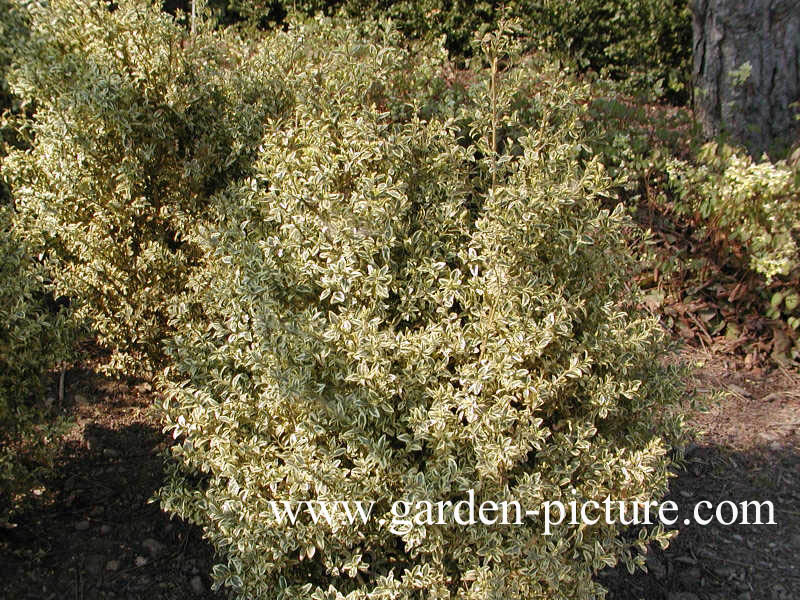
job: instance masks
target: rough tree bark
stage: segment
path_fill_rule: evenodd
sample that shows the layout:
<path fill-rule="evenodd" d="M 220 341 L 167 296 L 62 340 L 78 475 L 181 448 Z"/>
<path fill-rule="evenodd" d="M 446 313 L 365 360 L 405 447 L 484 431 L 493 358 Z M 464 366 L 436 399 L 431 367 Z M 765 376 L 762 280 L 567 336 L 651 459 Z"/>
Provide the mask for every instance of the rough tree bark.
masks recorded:
<path fill-rule="evenodd" d="M 800 128 L 795 116 L 799 111 L 790 104 L 800 101 L 800 0 L 692 0 L 694 46 L 694 109 L 706 135 L 712 137 L 723 134 L 744 145 L 756 157 L 766 151 L 774 150 L 779 153 L 797 143 L 800 138 Z"/>

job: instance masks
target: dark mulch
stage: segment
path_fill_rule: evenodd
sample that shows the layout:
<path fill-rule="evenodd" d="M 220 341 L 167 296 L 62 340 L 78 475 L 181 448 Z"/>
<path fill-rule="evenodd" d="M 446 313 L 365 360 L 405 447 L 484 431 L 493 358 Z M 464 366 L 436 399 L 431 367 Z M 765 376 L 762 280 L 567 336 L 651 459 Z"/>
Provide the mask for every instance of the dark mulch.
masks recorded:
<path fill-rule="evenodd" d="M 599 576 L 610 592 L 608 598 L 614 600 L 794 600 L 800 597 L 800 512 L 800 457 L 796 451 L 782 451 L 759 454 L 730 452 L 708 444 L 693 450 L 687 469 L 672 483 L 670 497 L 681 509 L 678 534 L 667 549 L 652 548 L 648 556 L 648 573 L 629 574 L 624 567 L 608 570 Z M 696 523 L 684 524 L 685 517 L 691 521 L 693 507 L 702 500 L 708 500 L 715 506 L 726 500 L 734 502 L 771 500 L 774 504 L 776 525 L 722 525 L 713 523 L 705 526 Z"/>
<path fill-rule="evenodd" d="M 687 466 L 672 483 L 669 497 L 682 509 L 678 523 L 679 533 L 667 550 L 652 549 L 648 557 L 648 572 L 631 575 L 622 566 L 602 573 L 601 579 L 609 589 L 609 600 L 795 600 L 800 598 L 800 377 L 780 368 L 766 373 L 763 369 L 731 370 L 730 357 L 695 352 L 686 357 L 697 367 L 690 385 L 703 394 L 720 390 L 726 393 L 725 397 L 706 406 L 704 411 L 691 414 L 691 422 L 699 430 L 697 441 L 688 454 Z M 755 525 L 683 524 L 684 518 L 691 518 L 694 505 L 706 499 L 715 506 L 724 501 L 772 501 L 776 525 Z"/>

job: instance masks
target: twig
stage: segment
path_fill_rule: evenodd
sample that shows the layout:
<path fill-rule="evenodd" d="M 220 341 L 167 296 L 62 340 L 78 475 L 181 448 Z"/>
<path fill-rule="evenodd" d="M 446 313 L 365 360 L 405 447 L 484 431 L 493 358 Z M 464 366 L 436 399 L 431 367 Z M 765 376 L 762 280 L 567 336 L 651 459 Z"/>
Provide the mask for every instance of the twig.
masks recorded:
<path fill-rule="evenodd" d="M 715 556 L 714 559 L 715 560 L 750 569 L 754 567 L 752 563 L 747 563 L 719 556 Z M 789 576 L 794 578 L 800 578 L 800 573 L 790 567 L 784 567 L 780 565 L 776 565 L 770 565 L 769 569 L 779 571 L 793 573 Z"/>
<path fill-rule="evenodd" d="M 59 379 L 58 392 L 58 399 L 59 405 L 63 405 L 64 397 L 64 388 L 66 368 L 66 363 L 62 363 L 61 368 Z"/>
<path fill-rule="evenodd" d="M 713 341 L 710 335 L 703 324 L 700 321 L 692 312 L 685 312 L 695 323 L 698 327 L 700 331 L 706 338 L 708 342 L 707 348 L 710 349 L 713 345 Z"/>
<path fill-rule="evenodd" d="M 800 511 L 796 511 L 785 509 L 779 508 L 775 508 L 775 511 L 784 513 L 796 516 L 800 516 Z"/>

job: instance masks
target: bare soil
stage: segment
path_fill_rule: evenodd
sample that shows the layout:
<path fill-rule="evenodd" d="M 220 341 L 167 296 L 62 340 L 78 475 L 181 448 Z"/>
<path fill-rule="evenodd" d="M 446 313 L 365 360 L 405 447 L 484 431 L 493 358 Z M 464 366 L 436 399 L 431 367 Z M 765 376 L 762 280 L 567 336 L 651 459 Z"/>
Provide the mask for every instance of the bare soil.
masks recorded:
<path fill-rule="evenodd" d="M 137 380 L 115 381 L 101 377 L 90 367 L 69 372 L 64 412 L 75 416 L 74 426 L 60 443 L 56 472 L 33 491 L 28 507 L 13 518 L 14 528 L 0 529 L 0 598 L 11 600 L 38 599 L 142 599 L 223 598 L 224 594 L 211 592 L 208 574 L 214 562 L 213 552 L 196 527 L 169 518 L 150 500 L 163 480 L 163 451 L 172 441 L 162 433 L 151 408 L 154 398 L 149 384 Z M 696 441 L 687 451 L 687 465 L 673 480 L 670 496 L 682 509 L 679 534 L 666 550 L 653 549 L 648 557 L 648 572 L 631 574 L 622 566 L 598 574 L 613 600 L 796 600 L 800 594 L 800 375 L 786 370 L 743 370 L 723 356 L 693 351 L 685 356 L 696 368 L 689 385 L 707 396 L 714 391 L 725 392 L 701 410 L 690 410 L 689 419 L 698 430 Z M 768 500 L 774 502 L 776 525 L 683 525 L 683 519 L 700 500 L 721 501 Z"/>
<path fill-rule="evenodd" d="M 117 381 L 106 379 L 91 370 L 68 373 L 65 412 L 74 416 L 75 424 L 62 442 L 55 474 L 36 489 L 26 510 L 11 520 L 16 527 L 0 531 L 0 598 L 11 600 L 90 599 L 141 599 L 156 600 L 223 597 L 210 592 L 208 574 L 213 563 L 213 553 L 197 528 L 169 518 L 151 498 L 162 482 L 164 462 L 162 452 L 170 440 L 162 434 L 150 407 L 153 400 L 149 384 L 133 380 Z"/>

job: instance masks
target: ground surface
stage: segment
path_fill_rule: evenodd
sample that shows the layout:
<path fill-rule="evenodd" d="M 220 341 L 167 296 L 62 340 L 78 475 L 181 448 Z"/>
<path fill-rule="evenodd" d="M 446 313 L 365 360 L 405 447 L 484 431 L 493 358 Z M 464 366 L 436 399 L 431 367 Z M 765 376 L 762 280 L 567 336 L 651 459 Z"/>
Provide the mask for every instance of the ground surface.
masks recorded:
<path fill-rule="evenodd" d="M 208 573 L 213 562 L 212 552 L 195 527 L 169 519 L 149 500 L 162 481 L 163 461 L 159 453 L 169 442 L 148 409 L 153 398 L 148 383 L 110 381 L 89 370 L 69 372 L 64 410 L 76 416 L 76 423 L 61 446 L 57 474 L 36 490 L 31 506 L 13 519 L 14 528 L 0 530 L 0 598 L 11 600 L 38 599 L 155 599 L 222 598 L 210 591 Z M 726 390 L 727 396 L 709 405 L 707 412 L 694 412 L 691 420 L 702 432 L 688 452 L 688 465 L 673 482 L 670 496 L 686 511 L 702 500 L 772 500 L 777 526 L 681 526 L 680 533 L 666 551 L 654 550 L 648 560 L 649 572 L 631 575 L 623 568 L 608 570 L 598 576 L 610 591 L 610 600 L 794 600 L 800 598 L 800 376 L 785 370 L 738 370 L 723 357 L 693 353 L 688 358 L 697 369 L 689 384 L 701 391 Z"/>
<path fill-rule="evenodd" d="M 670 496 L 681 508 L 679 533 L 665 552 L 655 548 L 648 558 L 648 572 L 631 575 L 623 568 L 606 571 L 600 578 L 610 590 L 609 599 L 617 600 L 800 600 L 800 376 L 780 368 L 767 373 L 760 369 L 738 370 L 723 357 L 693 352 L 687 359 L 696 367 L 690 385 L 703 394 L 724 391 L 725 396 L 707 404 L 707 412 L 692 412 L 689 420 L 699 430 L 695 444 L 689 447 L 687 466 L 672 482 Z M 699 501 L 711 501 L 714 506 L 726 500 L 735 502 L 771 500 L 774 504 L 776 525 L 683 525 L 683 520 Z"/>
<path fill-rule="evenodd" d="M 37 599 L 86 600 L 103 598 L 163 600 L 218 597 L 209 591 L 208 573 L 213 562 L 212 551 L 202 539 L 198 529 L 168 518 L 155 503 L 148 502 L 163 480 L 163 460 L 159 452 L 168 444 L 149 408 L 153 397 L 148 383 L 111 381 L 89 371 L 68 373 L 65 411 L 75 416 L 75 424 L 63 444 L 56 475 L 37 490 L 32 507 L 12 520 L 16 527 L 0 532 L 0 598 L 11 600 Z"/>

